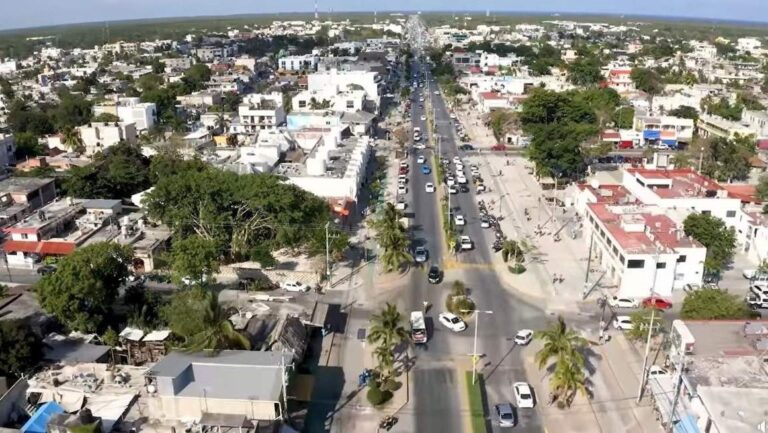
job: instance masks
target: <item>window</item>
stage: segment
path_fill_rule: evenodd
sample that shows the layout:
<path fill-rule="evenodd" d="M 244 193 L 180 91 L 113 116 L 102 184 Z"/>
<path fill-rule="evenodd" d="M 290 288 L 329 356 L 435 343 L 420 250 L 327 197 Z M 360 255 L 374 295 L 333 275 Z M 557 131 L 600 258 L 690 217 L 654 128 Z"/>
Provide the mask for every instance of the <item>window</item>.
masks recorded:
<path fill-rule="evenodd" d="M 618 250 L 616 246 L 613 246 L 612 251 L 614 255 L 617 255 L 618 254 Z"/>
<path fill-rule="evenodd" d="M 686 255 L 681 255 L 676 259 L 677 263 L 685 263 L 687 258 Z"/>
<path fill-rule="evenodd" d="M 732 218 L 736 216 L 736 211 L 734 210 L 730 210 L 726 212 L 726 217 L 728 218 Z"/>
<path fill-rule="evenodd" d="M 619 258 L 620 262 L 623 264 L 625 264 L 625 258 L 622 253 L 621 255 L 620 253 Z"/>
<path fill-rule="evenodd" d="M 666 262 L 657 262 L 656 265 L 656 269 L 665 269 L 666 267 Z"/>
<path fill-rule="evenodd" d="M 298 104 L 299 108 L 305 108 L 307 105 L 307 101 L 305 100 L 301 100 L 297 102 L 299 103 Z"/>
<path fill-rule="evenodd" d="M 352 100 L 347 100 L 346 103 L 346 108 L 354 108 L 354 101 Z"/>
<path fill-rule="evenodd" d="M 628 260 L 627 264 L 627 268 L 630 269 L 639 269 L 644 268 L 644 262 L 646 261 L 642 260 L 635 259 L 633 260 Z"/>
<path fill-rule="evenodd" d="M 711 215 L 711 211 L 707 210 L 702 210 L 701 213 L 703 215 Z"/>

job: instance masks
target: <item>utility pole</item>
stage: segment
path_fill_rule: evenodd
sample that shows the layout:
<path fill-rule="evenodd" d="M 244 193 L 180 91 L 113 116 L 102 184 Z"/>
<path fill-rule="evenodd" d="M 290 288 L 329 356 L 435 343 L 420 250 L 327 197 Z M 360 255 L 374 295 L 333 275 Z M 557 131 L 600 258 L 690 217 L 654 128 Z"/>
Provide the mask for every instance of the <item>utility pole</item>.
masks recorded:
<path fill-rule="evenodd" d="M 326 250 L 326 291 L 330 290 L 331 286 L 331 274 L 330 253 L 330 238 L 331 238 L 329 230 L 330 225 L 330 221 L 328 221 L 325 226 Z"/>
<path fill-rule="evenodd" d="M 677 367 L 677 378 L 675 386 L 675 392 L 670 411 L 670 416 L 668 425 L 666 430 L 668 433 L 672 433 L 674 426 L 674 421 L 677 402 L 679 398 L 681 390 L 683 379 L 683 372 L 685 360 L 685 353 L 683 350 L 680 356 L 680 361 Z"/>
<path fill-rule="evenodd" d="M 461 310 L 462 313 L 474 313 L 477 315 L 475 325 L 473 341 L 473 353 L 471 354 L 472 358 L 473 371 L 472 382 L 473 386 L 476 382 L 477 370 L 476 365 L 479 358 L 479 355 L 477 351 L 477 342 L 478 332 L 480 320 L 480 314 L 493 314 L 493 311 L 489 310 Z"/>
<path fill-rule="evenodd" d="M 649 356 L 651 339 L 655 316 L 656 308 L 652 308 L 652 312 L 648 329 L 643 365 L 641 372 L 641 378 L 638 391 L 637 403 L 640 403 L 643 395 L 643 392 L 647 377 L 647 365 Z M 651 297 L 655 296 L 655 287 L 658 269 L 658 262 L 660 253 L 658 243 L 656 249 L 654 268 L 653 278 L 651 290 Z"/>

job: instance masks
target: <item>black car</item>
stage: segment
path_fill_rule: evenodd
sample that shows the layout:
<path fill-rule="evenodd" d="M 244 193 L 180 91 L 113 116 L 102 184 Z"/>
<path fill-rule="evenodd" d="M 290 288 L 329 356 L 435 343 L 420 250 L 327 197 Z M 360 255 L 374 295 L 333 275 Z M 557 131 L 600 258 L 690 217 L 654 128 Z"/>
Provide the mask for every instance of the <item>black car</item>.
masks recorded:
<path fill-rule="evenodd" d="M 467 185 L 465 184 L 460 184 L 459 187 L 460 192 L 463 193 L 468 193 L 469 191 L 469 189 Z"/>
<path fill-rule="evenodd" d="M 57 267 L 53 265 L 42 265 L 44 266 L 40 266 L 37 270 L 37 274 L 45 276 L 53 273 L 57 270 Z"/>
<path fill-rule="evenodd" d="M 470 144 L 461 144 L 463 145 L 459 146 L 459 149 L 463 151 L 470 151 L 474 150 L 474 147 Z"/>
<path fill-rule="evenodd" d="M 440 269 L 436 266 L 431 266 L 428 273 L 428 281 L 429 283 L 436 284 L 440 282 L 442 278 L 442 273 Z"/>

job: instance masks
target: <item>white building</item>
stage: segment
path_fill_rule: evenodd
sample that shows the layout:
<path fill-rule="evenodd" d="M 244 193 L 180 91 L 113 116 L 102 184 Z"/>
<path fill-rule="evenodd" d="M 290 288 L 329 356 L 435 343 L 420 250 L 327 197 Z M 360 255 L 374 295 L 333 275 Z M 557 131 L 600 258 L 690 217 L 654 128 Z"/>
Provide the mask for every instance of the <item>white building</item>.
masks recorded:
<path fill-rule="evenodd" d="M 366 100 L 366 92 L 362 90 L 350 90 L 339 92 L 332 88 L 328 88 L 320 91 L 310 91 L 308 90 L 300 92 L 292 97 L 292 111 L 309 111 L 315 109 L 322 109 L 340 112 L 355 112 L 363 110 Z"/>
<path fill-rule="evenodd" d="M 157 112 L 155 103 L 144 103 L 140 102 L 139 98 L 123 98 L 118 101 L 116 109 L 121 122 L 128 123 L 134 123 L 137 131 L 146 131 L 154 126 Z"/>
<path fill-rule="evenodd" d="M 181 57 L 177 58 L 164 58 L 159 60 L 165 64 L 165 72 L 182 71 L 189 69 L 194 63 L 194 59 L 190 57 Z"/>
<path fill-rule="evenodd" d="M 642 134 L 642 145 L 652 145 L 665 144 L 673 148 L 675 148 L 682 144 L 690 143 L 693 137 L 694 123 L 693 119 L 681 118 L 673 116 L 663 115 L 650 115 L 646 112 L 641 110 L 637 110 L 633 119 L 633 129 Z"/>
<path fill-rule="evenodd" d="M 311 54 L 296 56 L 289 56 L 281 57 L 278 61 L 279 69 L 285 71 L 299 72 L 300 71 L 316 71 L 318 64 L 318 57 Z"/>
<path fill-rule="evenodd" d="M 317 92 L 334 90 L 338 93 L 348 90 L 362 89 L 366 94 L 366 98 L 374 102 L 378 108 L 380 105 L 380 98 L 383 93 L 384 82 L 382 78 L 378 73 L 369 71 L 339 71 L 336 69 L 331 69 L 330 71 L 318 72 L 308 75 L 308 90 Z"/>
<path fill-rule="evenodd" d="M 0 63 L 0 75 L 12 74 L 16 72 L 18 68 L 18 62 L 13 59 L 3 59 Z"/>
<path fill-rule="evenodd" d="M 673 290 L 682 288 L 686 284 L 701 284 L 706 250 L 703 246 L 683 233 L 682 224 L 671 219 L 669 210 L 658 206 L 638 205 L 609 205 L 600 202 L 586 205 L 586 239 L 592 246 L 591 256 L 606 273 L 601 281 L 616 284 L 619 296 L 640 299 L 651 295 L 670 296 Z"/>
<path fill-rule="evenodd" d="M 748 52 L 753 53 L 761 49 L 762 44 L 760 40 L 756 38 L 748 37 L 738 38 L 736 46 L 737 50 L 744 53 Z"/>
<path fill-rule="evenodd" d="M 273 130 L 284 123 L 286 119 L 286 114 L 283 105 L 282 93 L 274 92 L 270 94 L 253 94 L 245 95 L 238 109 L 240 125 L 244 128 L 245 133 L 251 135 L 255 135 L 264 130 Z"/>
<path fill-rule="evenodd" d="M 85 148 L 85 154 L 89 156 L 97 152 L 101 151 L 122 141 L 132 144 L 137 143 L 137 131 L 134 123 L 116 122 L 106 122 L 102 123 L 94 122 L 87 125 L 77 127 Z"/>

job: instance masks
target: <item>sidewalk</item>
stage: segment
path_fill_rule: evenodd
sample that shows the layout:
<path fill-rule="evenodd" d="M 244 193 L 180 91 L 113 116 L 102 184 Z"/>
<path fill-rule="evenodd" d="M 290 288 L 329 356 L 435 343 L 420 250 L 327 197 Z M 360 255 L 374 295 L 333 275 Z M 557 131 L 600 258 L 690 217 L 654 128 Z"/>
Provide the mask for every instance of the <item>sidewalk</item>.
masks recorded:
<path fill-rule="evenodd" d="M 570 408 L 562 409 L 547 405 L 548 387 L 547 381 L 535 364 L 533 358 L 537 345 L 524 360 L 526 373 L 537 392 L 538 400 L 538 407 L 546 431 L 561 433 L 663 433 L 662 427 L 656 420 L 649 402 L 645 400 L 638 406 L 635 401 L 642 361 L 623 335 L 614 335 L 609 343 L 593 347 L 595 353 L 587 360 L 587 367 L 592 373 L 589 377 L 594 398 L 590 400 L 578 394 Z"/>

